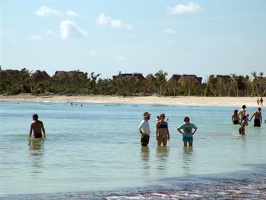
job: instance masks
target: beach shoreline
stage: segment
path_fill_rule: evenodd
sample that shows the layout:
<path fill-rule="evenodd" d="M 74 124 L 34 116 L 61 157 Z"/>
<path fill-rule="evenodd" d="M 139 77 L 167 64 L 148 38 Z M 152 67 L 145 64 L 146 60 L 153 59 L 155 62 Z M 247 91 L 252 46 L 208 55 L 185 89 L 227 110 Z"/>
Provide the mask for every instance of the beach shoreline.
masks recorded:
<path fill-rule="evenodd" d="M 37 96 L 29 94 L 20 94 L 18 95 L 0 95 L 0 102 L 7 101 L 12 102 L 58 102 L 81 103 L 104 103 L 127 104 L 141 104 L 164 105 L 191 105 L 198 106 L 202 105 L 209 106 L 231 106 L 241 108 L 242 105 L 246 105 L 248 107 L 258 107 L 256 102 L 257 98 L 255 97 L 206 97 L 184 96 L 169 97 L 161 96 L 162 97 L 156 96 L 125 96 L 127 97 L 119 96 L 90 95 L 66 96 L 68 95 L 41 95 Z"/>

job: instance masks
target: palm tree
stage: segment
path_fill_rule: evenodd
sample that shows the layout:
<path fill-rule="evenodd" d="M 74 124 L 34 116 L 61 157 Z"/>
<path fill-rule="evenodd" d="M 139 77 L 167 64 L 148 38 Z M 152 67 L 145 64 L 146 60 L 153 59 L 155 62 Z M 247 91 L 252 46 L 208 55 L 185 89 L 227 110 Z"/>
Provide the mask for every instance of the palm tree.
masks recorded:
<path fill-rule="evenodd" d="M 236 74 L 231 74 L 231 84 L 234 90 L 235 96 L 236 97 L 238 97 L 238 76 L 237 78 Z"/>
<path fill-rule="evenodd" d="M 156 72 L 154 76 L 156 79 L 157 84 L 158 82 L 159 88 L 159 96 L 161 96 L 162 92 L 162 88 L 165 82 L 166 82 L 166 78 L 168 74 L 167 72 L 164 72 L 161 70 L 157 72 L 157 74 Z"/>
<path fill-rule="evenodd" d="M 259 96 L 258 87 L 258 78 L 256 72 L 254 71 L 255 72 L 251 72 L 252 77 L 253 75 L 252 88 L 252 95 L 255 96 Z"/>
<path fill-rule="evenodd" d="M 249 76 L 246 75 L 243 79 L 244 84 L 245 84 L 246 95 L 248 98 L 249 94 L 249 92 L 250 86 L 249 88 L 250 84 Z"/>

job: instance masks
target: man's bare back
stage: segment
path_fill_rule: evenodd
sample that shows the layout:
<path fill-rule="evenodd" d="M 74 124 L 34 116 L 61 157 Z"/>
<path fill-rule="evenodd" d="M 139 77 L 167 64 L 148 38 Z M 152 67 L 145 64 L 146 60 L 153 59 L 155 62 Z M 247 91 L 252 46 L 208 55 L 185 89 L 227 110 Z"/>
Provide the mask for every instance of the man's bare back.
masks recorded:
<path fill-rule="evenodd" d="M 38 116 L 39 115 L 35 114 L 33 116 L 33 121 L 30 126 L 30 128 L 29 137 L 34 136 L 32 137 L 38 138 L 42 138 L 42 132 L 45 138 L 46 137 L 45 132 L 45 131 L 44 127 L 43 122 L 38 120 Z"/>

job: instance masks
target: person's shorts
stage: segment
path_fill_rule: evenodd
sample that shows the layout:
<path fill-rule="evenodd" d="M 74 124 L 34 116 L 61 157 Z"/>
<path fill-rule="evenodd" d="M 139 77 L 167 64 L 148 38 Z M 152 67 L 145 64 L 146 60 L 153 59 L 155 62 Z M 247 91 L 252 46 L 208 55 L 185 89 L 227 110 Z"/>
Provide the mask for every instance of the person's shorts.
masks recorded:
<path fill-rule="evenodd" d="M 261 126 L 260 119 L 255 119 L 254 122 L 254 126 L 259 127 Z"/>
<path fill-rule="evenodd" d="M 148 134 L 144 134 L 141 138 L 141 145 L 143 146 L 147 146 L 149 143 L 150 136 Z"/>
<path fill-rule="evenodd" d="M 234 119 L 233 124 L 239 124 L 239 120 L 235 120 Z"/>
<path fill-rule="evenodd" d="M 183 136 L 183 139 L 181 139 L 185 142 L 193 142 L 193 137 L 191 137 Z"/>

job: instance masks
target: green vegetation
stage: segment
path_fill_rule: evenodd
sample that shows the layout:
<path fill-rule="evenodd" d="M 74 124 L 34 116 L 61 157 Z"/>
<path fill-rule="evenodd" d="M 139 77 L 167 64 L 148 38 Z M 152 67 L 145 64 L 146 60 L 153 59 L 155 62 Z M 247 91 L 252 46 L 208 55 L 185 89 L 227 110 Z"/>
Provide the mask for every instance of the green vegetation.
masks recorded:
<path fill-rule="evenodd" d="M 96 74 L 93 72 L 89 74 L 78 71 L 64 72 L 66 71 L 57 71 L 54 76 L 50 77 L 45 71 L 37 71 L 33 73 L 24 68 L 20 70 L 2 70 L 0 65 L 0 94 L 13 95 L 24 93 L 30 93 L 34 95 L 45 95 L 49 94 L 68 95 L 111 95 L 126 96 L 147 95 L 170 96 L 211 96 L 215 97 L 230 96 L 265 96 L 266 90 L 266 79 L 261 71 L 258 76 L 256 72 L 252 72 L 250 78 L 248 75 L 244 76 L 238 76 L 235 74 L 225 75 L 210 75 L 205 82 L 202 83 L 202 78 L 195 75 L 174 75 L 167 80 L 168 73 L 161 70 L 144 78 L 142 74 L 122 74 L 120 73 L 112 79 L 104 79 L 100 78 L 100 74 Z"/>

